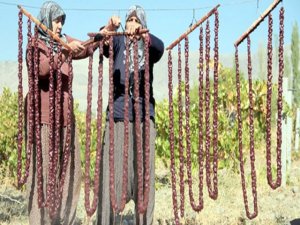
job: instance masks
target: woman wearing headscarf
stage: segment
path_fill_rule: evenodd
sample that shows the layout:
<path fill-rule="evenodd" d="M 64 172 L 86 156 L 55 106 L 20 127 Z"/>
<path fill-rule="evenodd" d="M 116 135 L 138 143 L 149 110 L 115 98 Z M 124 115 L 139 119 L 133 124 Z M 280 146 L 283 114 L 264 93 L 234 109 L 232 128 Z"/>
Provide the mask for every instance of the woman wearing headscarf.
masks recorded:
<path fill-rule="evenodd" d="M 49 95 L 49 80 L 51 67 L 52 67 L 55 81 L 58 71 L 58 44 L 55 40 L 53 44 L 54 63 L 50 66 L 50 45 L 51 39 L 48 33 L 38 27 L 38 40 L 33 40 L 27 47 L 27 65 L 34 65 L 34 57 L 29 57 L 29 53 L 34 53 L 34 43 L 37 41 L 38 53 L 38 63 L 39 71 L 38 75 L 39 103 L 41 138 L 42 162 L 39 162 L 37 155 L 37 148 L 33 147 L 32 162 L 30 166 L 29 175 L 27 183 L 29 225 L 50 225 L 58 224 L 69 225 L 74 224 L 77 204 L 80 192 L 81 174 L 81 170 L 80 151 L 77 136 L 75 130 L 75 121 L 73 113 L 73 104 L 71 104 L 71 134 L 70 157 L 67 166 L 62 195 L 57 213 L 50 219 L 48 205 L 43 204 L 41 208 L 38 205 L 38 180 L 37 176 L 39 168 L 39 163 L 42 163 L 43 197 L 44 195 L 43 203 L 45 203 L 47 196 L 48 179 L 50 171 L 49 170 L 49 151 L 53 151 L 49 146 L 50 120 L 50 111 L 49 109 L 51 102 Z M 42 5 L 38 16 L 38 20 L 70 46 L 73 53 L 73 59 L 81 59 L 86 57 L 92 52 L 82 45 L 82 42 L 75 39 L 62 33 L 62 28 L 65 22 L 66 14 L 58 4 L 52 1 L 47 1 Z M 69 96 L 68 91 L 68 83 L 69 79 L 68 75 L 69 67 L 67 60 L 69 53 L 66 49 L 62 49 L 61 69 L 62 83 L 62 96 L 61 113 L 60 117 L 62 142 L 59 148 L 59 155 L 57 163 L 57 170 L 56 179 L 59 180 L 62 172 L 64 144 L 66 141 L 66 131 L 68 107 L 68 102 Z M 29 111 L 29 104 L 27 102 L 26 115 Z M 54 91 L 58 87 L 54 84 Z M 25 100 L 28 102 L 28 94 Z"/>
<path fill-rule="evenodd" d="M 159 61 L 163 54 L 164 49 L 164 45 L 162 41 L 151 33 L 142 34 L 144 38 L 138 36 L 138 70 L 140 83 L 139 92 L 139 98 L 138 102 L 133 96 L 134 72 L 134 56 L 133 37 L 137 30 L 147 28 L 146 17 L 144 9 L 137 5 L 133 5 L 128 11 L 125 20 L 126 20 L 125 29 L 129 34 L 130 41 L 129 46 L 129 108 L 128 112 L 129 116 L 129 135 L 128 140 L 129 144 L 128 155 L 128 172 L 127 195 L 127 203 L 132 199 L 135 203 L 135 216 L 137 225 L 151 225 L 153 221 L 155 194 L 155 170 L 155 138 L 156 134 L 155 125 L 155 103 L 152 84 L 153 80 L 153 67 L 155 63 Z M 126 36 L 113 36 L 113 57 L 114 61 L 113 65 L 114 87 L 114 112 L 110 112 L 107 108 L 107 121 L 104 135 L 102 156 L 100 173 L 100 181 L 99 202 L 97 220 L 97 225 L 110 225 L 120 220 L 120 215 L 114 215 L 110 200 L 109 175 L 109 117 L 113 116 L 114 120 L 114 161 L 116 202 L 120 206 L 122 192 L 123 168 L 124 129 L 124 112 L 125 78 L 126 40 Z M 147 209 L 142 218 L 138 213 L 137 197 L 138 193 L 137 184 L 137 178 L 138 174 L 136 153 L 137 149 L 135 137 L 135 120 L 134 105 L 139 103 L 140 113 L 142 146 L 144 142 L 145 101 L 144 88 L 145 63 L 144 40 L 146 35 L 149 39 L 149 57 L 150 93 L 150 160 L 150 185 L 149 200 Z M 109 19 L 108 24 L 103 28 L 102 32 L 109 31 L 114 31 L 120 24 L 120 19 L 114 16 Z M 104 50 L 104 56 L 109 57 L 109 47 L 107 41 Z M 144 146 L 141 147 L 144 155 Z"/>

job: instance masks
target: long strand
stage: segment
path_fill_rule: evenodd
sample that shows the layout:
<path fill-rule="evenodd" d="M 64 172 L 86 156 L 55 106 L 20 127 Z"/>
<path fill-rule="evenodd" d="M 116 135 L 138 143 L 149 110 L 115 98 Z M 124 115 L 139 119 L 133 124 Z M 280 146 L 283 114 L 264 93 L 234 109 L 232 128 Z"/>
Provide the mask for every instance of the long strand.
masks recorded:
<path fill-rule="evenodd" d="M 209 66 L 210 60 L 210 30 L 209 19 L 206 24 L 206 35 L 205 42 L 206 40 L 205 59 L 206 69 L 205 96 L 205 108 L 206 134 L 206 140 L 205 144 L 206 152 L 206 181 L 209 194 L 210 197 L 213 198 L 213 193 L 211 185 L 210 168 L 210 146 L 211 142 L 210 125 L 210 81 L 209 76 L 210 70 Z"/>
<path fill-rule="evenodd" d="M 90 208 L 90 181 L 91 183 L 90 176 L 90 164 L 91 136 L 91 118 L 92 114 L 91 110 L 92 106 L 92 77 L 93 54 L 92 53 L 89 57 L 88 76 L 87 100 L 86 124 L 86 143 L 85 150 L 86 148 L 85 155 L 85 205 L 88 217 L 92 216 L 92 212 Z"/>
<path fill-rule="evenodd" d="M 138 208 L 139 214 L 143 214 L 142 210 L 141 212 L 142 207 L 143 197 L 143 177 L 144 179 L 143 172 L 143 157 L 141 137 L 141 130 L 140 103 L 139 88 L 140 84 L 139 79 L 138 56 L 138 45 L 137 40 L 138 39 L 134 38 L 134 91 L 133 95 L 134 101 L 134 107 L 135 119 L 134 117 L 135 125 L 135 135 L 137 154 L 137 175 L 138 185 L 137 183 L 138 189 Z"/>
<path fill-rule="evenodd" d="M 272 189 L 275 189 L 280 186 L 281 181 L 278 180 L 274 182 L 272 177 L 271 158 L 271 110 L 272 90 L 272 81 L 273 77 L 272 72 L 272 52 L 273 48 L 272 45 L 273 25 L 273 21 L 272 16 L 273 15 L 269 14 L 268 21 L 269 28 L 268 29 L 268 54 L 267 81 L 267 98 L 266 119 L 266 150 L 267 170 L 267 177 L 268 183 Z"/>
<path fill-rule="evenodd" d="M 199 95 L 199 99 L 198 106 L 199 106 L 198 117 L 199 122 L 198 127 L 198 141 L 199 139 L 198 146 L 198 155 L 199 171 L 198 175 L 199 181 L 199 187 L 198 185 L 199 191 L 199 204 L 197 210 L 200 211 L 202 210 L 204 206 L 203 197 L 203 177 L 204 161 L 203 140 L 203 82 L 204 70 L 203 64 L 204 60 L 203 51 L 203 29 L 204 28 L 200 27 L 199 42 L 200 40 L 199 57 L 199 80 L 198 78 L 199 84 L 198 91 Z"/>
<path fill-rule="evenodd" d="M 73 133 L 72 129 L 74 129 L 72 121 L 74 121 L 73 114 L 73 102 L 72 87 L 73 75 L 72 56 L 73 58 L 72 53 L 70 53 L 67 60 L 69 70 L 68 71 L 68 103 L 67 120 L 67 124 L 65 138 L 65 142 L 62 157 L 63 161 L 60 173 L 60 177 L 58 191 L 58 195 L 56 199 L 56 207 L 55 209 L 56 213 L 61 204 L 61 202 L 63 190 L 66 174 L 69 161 L 71 152 L 71 148 L 72 134 Z"/>
<path fill-rule="evenodd" d="M 55 136 L 54 149 L 54 154 L 53 159 L 54 163 L 59 161 L 60 149 L 61 143 L 63 143 L 61 131 L 62 130 L 61 121 L 62 103 L 61 99 L 63 95 L 62 88 L 62 75 L 61 71 L 62 63 L 62 46 L 59 44 L 57 47 L 57 52 L 58 58 L 57 62 L 56 83 L 55 88 L 56 86 L 55 97 L 55 111 L 54 132 Z M 53 205 L 53 209 L 52 209 L 54 212 L 59 205 L 55 200 L 55 196 L 58 195 L 59 189 L 59 181 L 54 177 L 53 179 L 55 180 L 54 185 L 55 183 L 55 189 L 53 190 L 54 198 L 53 200 L 52 198 Z M 53 164 L 53 175 L 56 176 L 58 171 L 59 167 L 57 164 Z"/>
<path fill-rule="evenodd" d="M 279 57 L 278 55 L 279 63 L 278 84 L 278 95 L 277 106 L 278 110 L 277 115 L 277 185 L 279 186 L 281 185 L 282 177 L 281 167 L 282 167 L 281 163 L 281 159 L 282 131 L 282 113 L 283 101 L 282 97 L 283 91 L 282 85 L 283 86 L 284 61 L 284 9 L 283 6 L 280 10 L 280 14 L 279 18 L 280 22 L 279 33 L 279 52 L 278 50 Z"/>
<path fill-rule="evenodd" d="M 126 37 L 126 48 L 125 69 L 125 84 L 124 105 L 124 139 L 123 160 L 123 170 L 122 191 L 122 195 L 121 199 L 120 210 L 118 211 L 123 211 L 125 207 L 127 198 L 127 193 L 128 173 L 128 157 L 129 139 L 128 141 L 129 135 L 129 113 L 128 115 L 129 109 L 129 53 L 129 41 L 130 43 L 129 37 Z"/>
<path fill-rule="evenodd" d="M 87 214 L 90 218 L 93 215 L 96 209 L 98 201 L 99 185 L 100 168 L 100 164 L 102 156 L 102 140 L 101 142 L 102 134 L 102 102 L 103 102 L 102 98 L 103 76 L 103 44 L 102 40 L 99 44 L 99 55 L 98 78 L 98 87 L 97 110 L 97 135 L 96 158 L 96 162 L 94 174 L 94 187 L 93 191 L 94 193 L 94 197 L 91 206 L 90 199 L 90 134 L 91 130 L 90 126 L 91 120 L 91 115 L 92 81 L 92 56 L 90 56 L 89 68 L 88 91 L 88 99 L 87 120 L 87 131 L 86 139 L 88 144 L 86 144 L 86 153 L 85 159 L 86 163 L 85 174 L 85 206 Z"/>
<path fill-rule="evenodd" d="M 184 217 L 185 193 L 184 195 L 184 164 L 185 160 L 184 155 L 183 134 L 183 113 L 182 92 L 182 80 L 181 51 L 181 45 L 182 44 L 178 43 L 178 101 L 179 131 L 179 175 L 180 179 L 179 183 L 180 187 L 180 209 L 181 217 Z"/>
<path fill-rule="evenodd" d="M 26 183 L 28 177 L 32 154 L 33 144 L 34 122 L 34 93 L 33 72 L 33 52 L 31 26 L 31 22 L 29 18 L 27 22 L 28 30 L 27 37 L 28 41 L 27 54 L 27 62 L 28 62 L 27 66 L 28 70 L 28 93 L 27 97 L 29 107 L 28 108 L 26 104 L 27 110 L 27 118 L 25 118 L 27 130 L 27 137 L 26 135 L 27 140 L 25 139 L 26 152 L 26 156 L 25 173 L 24 178 L 21 178 L 19 184 L 22 185 Z"/>
<path fill-rule="evenodd" d="M 56 172 L 55 172 L 57 165 L 57 160 L 56 162 L 54 158 L 55 153 L 54 146 L 54 138 L 55 116 L 55 103 L 54 82 L 54 68 L 53 70 L 54 63 L 53 46 L 54 42 L 53 39 L 50 39 L 50 45 L 49 49 L 50 57 L 49 65 L 50 69 L 49 82 L 49 124 L 50 122 L 49 129 L 49 135 L 48 139 L 49 143 L 49 158 L 48 167 L 49 165 L 48 174 L 47 190 L 46 201 L 46 206 L 49 207 L 50 216 L 52 219 L 54 215 L 52 214 L 54 206 L 55 206 L 56 176 Z"/>
<path fill-rule="evenodd" d="M 114 165 L 114 104 L 113 100 L 114 96 L 114 91 L 113 64 L 113 37 L 111 36 L 109 40 L 109 175 L 110 198 L 113 211 L 116 212 L 118 207 L 117 206 L 115 188 L 115 177 L 114 172 L 115 174 Z"/>
<path fill-rule="evenodd" d="M 37 159 L 36 157 L 37 167 L 37 180 L 38 200 L 38 204 L 39 208 L 44 207 L 44 203 L 43 182 L 43 159 L 42 154 L 41 137 L 41 133 L 40 112 L 40 102 L 39 83 L 39 59 L 38 38 L 38 29 L 36 25 L 35 27 L 34 40 L 35 40 L 34 45 L 34 103 L 35 111 L 35 143 L 36 151 Z"/>
<path fill-rule="evenodd" d="M 145 109 L 144 131 L 144 156 L 145 158 L 143 159 L 144 163 L 144 183 L 143 200 L 144 201 L 140 202 L 141 207 L 140 211 L 141 213 L 145 213 L 147 209 L 149 199 L 150 181 L 150 85 L 149 64 L 149 38 L 147 35 L 144 39 L 145 64 L 145 73 L 144 77 L 145 77 L 144 81 Z"/>
<path fill-rule="evenodd" d="M 258 213 L 256 205 L 257 205 L 257 197 L 256 193 L 253 197 L 254 197 L 254 212 L 250 214 L 249 210 L 247 194 L 245 181 L 244 166 L 243 157 L 242 130 L 243 129 L 242 125 L 241 104 L 241 96 L 240 91 L 241 87 L 240 80 L 239 67 L 238 50 L 238 46 L 235 46 L 236 50 L 235 51 L 236 74 L 236 81 L 237 99 L 237 103 L 238 123 L 238 132 L 239 156 L 240 164 L 241 178 L 243 195 L 244 203 L 245 208 L 247 217 L 250 219 L 252 219 L 256 217 Z"/>
<path fill-rule="evenodd" d="M 175 140 L 174 133 L 174 121 L 173 100 L 173 94 L 172 73 L 172 53 L 170 49 L 168 52 L 168 79 L 169 99 L 169 132 L 170 152 L 170 160 L 171 180 L 172 190 L 173 210 L 175 219 L 175 223 L 176 225 L 180 225 L 178 213 L 177 193 L 176 182 L 176 172 L 175 157 L 174 138 Z"/>
<path fill-rule="evenodd" d="M 217 10 L 215 13 L 215 26 L 214 31 L 215 35 L 214 40 L 214 88 L 213 115 L 213 188 L 212 192 L 209 196 L 213 199 L 217 199 L 218 195 L 218 76 L 219 56 L 218 39 L 219 19 L 219 15 Z"/>
<path fill-rule="evenodd" d="M 23 64 L 23 47 L 22 49 L 23 41 L 22 26 L 23 22 L 22 21 L 23 15 L 21 11 L 20 11 L 18 15 L 19 16 L 18 25 L 18 78 L 19 82 L 18 87 L 18 139 L 18 161 L 17 168 L 18 186 L 19 188 L 26 183 L 29 172 L 30 161 L 31 153 L 31 146 L 29 143 L 26 147 L 26 142 L 25 145 L 26 152 L 25 173 L 23 177 L 22 176 L 22 156 L 23 134 L 23 126 L 24 116 L 23 109 L 24 111 L 23 96 L 22 71 L 23 67 L 22 62 Z M 28 35 L 30 41 L 31 38 L 31 31 L 30 22 L 29 20 L 28 31 Z M 31 55 L 29 56 L 29 60 L 32 60 Z M 29 49 L 30 54 L 31 52 L 29 47 Z M 28 135 L 30 135 L 30 132 L 29 133 Z"/>

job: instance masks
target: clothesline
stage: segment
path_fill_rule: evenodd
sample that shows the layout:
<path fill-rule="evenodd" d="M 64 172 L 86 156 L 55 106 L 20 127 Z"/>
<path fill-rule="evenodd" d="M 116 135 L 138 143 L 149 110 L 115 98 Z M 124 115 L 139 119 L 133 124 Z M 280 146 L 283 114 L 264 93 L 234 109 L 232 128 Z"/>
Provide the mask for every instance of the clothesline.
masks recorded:
<path fill-rule="evenodd" d="M 145 8 L 145 11 L 191 11 L 195 11 L 207 9 L 212 8 L 215 6 L 213 5 L 209 6 L 206 6 L 194 8 L 152 8 L 154 9 L 148 8 L 150 9 Z M 119 8 L 121 9 L 114 8 L 116 9 L 112 9 L 106 8 L 108 9 L 102 8 L 64 8 L 65 11 L 106 11 L 117 12 L 115 11 L 122 12 L 120 11 L 127 12 L 128 10 L 129 9 L 125 9 Z M 257 2 L 257 0 L 238 0 L 234 1 L 226 3 L 222 3 L 222 7 L 226 6 L 230 6 L 242 4 L 245 4 L 253 2 Z M 5 5 L 13 6 L 22 5 L 23 7 L 36 9 L 40 9 L 40 6 L 26 5 L 25 5 L 18 3 L 13 3 L 4 1 L 0 1 L 0 4 Z"/>

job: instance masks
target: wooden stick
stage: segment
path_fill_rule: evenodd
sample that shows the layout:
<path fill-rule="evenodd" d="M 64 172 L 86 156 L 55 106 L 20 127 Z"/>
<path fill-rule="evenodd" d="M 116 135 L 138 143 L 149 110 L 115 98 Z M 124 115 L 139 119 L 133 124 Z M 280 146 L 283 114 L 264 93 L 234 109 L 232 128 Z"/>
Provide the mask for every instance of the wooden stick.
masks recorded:
<path fill-rule="evenodd" d="M 217 10 L 220 5 L 219 3 L 216 7 L 215 7 L 203 17 L 199 20 L 191 27 L 177 39 L 170 45 L 166 48 L 166 50 L 170 50 L 174 47 L 188 35 L 200 25 L 212 15 Z"/>
<path fill-rule="evenodd" d="M 71 47 L 66 43 L 60 39 L 58 35 L 55 34 L 43 24 L 36 18 L 33 16 L 21 6 L 19 4 L 18 7 L 25 16 L 26 16 L 32 21 L 39 27 L 48 34 L 55 40 L 60 43 L 63 47 L 70 51 L 72 51 Z"/>
<path fill-rule="evenodd" d="M 100 34 L 104 36 L 114 36 L 129 35 L 129 33 L 125 31 L 126 32 L 122 32 L 108 31 L 101 31 L 103 32 L 91 33 L 86 34 L 91 37 L 95 37 L 98 34 Z M 147 29 L 143 29 L 139 30 L 136 34 L 142 34 L 147 33 L 150 31 Z"/>
<path fill-rule="evenodd" d="M 244 39 L 248 37 L 259 25 L 270 13 L 282 0 L 275 0 L 265 11 L 250 27 L 247 31 L 243 33 L 240 37 L 234 44 L 236 46 L 237 46 L 244 41 Z"/>
<path fill-rule="evenodd" d="M 90 39 L 85 41 L 81 43 L 83 46 L 87 46 L 93 43 L 94 42 L 94 38 L 90 38 Z"/>

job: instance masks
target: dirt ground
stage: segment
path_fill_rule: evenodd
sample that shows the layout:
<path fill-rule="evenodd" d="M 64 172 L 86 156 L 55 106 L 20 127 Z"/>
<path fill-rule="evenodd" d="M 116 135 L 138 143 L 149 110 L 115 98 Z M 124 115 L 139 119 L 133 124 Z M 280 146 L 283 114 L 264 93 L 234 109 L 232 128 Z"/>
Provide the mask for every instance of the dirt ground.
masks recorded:
<path fill-rule="evenodd" d="M 293 157 L 292 165 L 289 171 L 286 184 L 275 190 L 273 190 L 267 185 L 267 181 L 265 175 L 265 164 L 263 160 L 258 160 L 256 163 L 257 172 L 258 202 L 258 215 L 254 220 L 249 220 L 246 216 L 242 195 L 240 175 L 227 170 L 219 170 L 219 195 L 216 201 L 209 199 L 206 188 L 204 188 L 204 209 L 199 213 L 193 212 L 189 203 L 187 188 L 186 189 L 185 220 L 182 220 L 182 224 L 191 225 L 245 225 L 300 225 L 300 155 Z M 26 202 L 24 196 L 24 192 L 19 191 L 3 178 L 0 182 L 0 224 L 7 225 L 28 224 L 26 215 L 27 211 L 26 207 Z M 168 169 L 160 165 L 157 165 L 156 173 L 157 177 L 156 188 L 157 186 L 156 196 L 154 225 L 169 225 L 174 224 L 172 200 L 172 194 L 170 184 L 170 173 Z M 77 219 L 76 225 L 85 224 L 86 217 L 84 207 L 84 192 L 82 188 L 80 201 L 78 206 Z M 123 224 L 133 224 L 132 215 L 133 217 L 133 203 L 131 202 L 126 207 L 124 214 L 127 219 Z M 251 191 L 248 188 L 248 199 L 251 211 L 253 207 Z M 249 174 L 246 178 L 248 187 L 251 181 Z M 195 179 L 194 192 L 198 192 L 196 180 Z"/>

